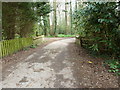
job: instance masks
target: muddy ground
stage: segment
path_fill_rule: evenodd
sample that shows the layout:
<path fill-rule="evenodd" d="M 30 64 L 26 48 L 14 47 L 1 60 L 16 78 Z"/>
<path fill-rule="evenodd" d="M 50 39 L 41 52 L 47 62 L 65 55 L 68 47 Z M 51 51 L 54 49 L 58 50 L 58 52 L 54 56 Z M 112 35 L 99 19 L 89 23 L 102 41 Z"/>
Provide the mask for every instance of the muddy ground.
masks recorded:
<path fill-rule="evenodd" d="M 102 66 L 102 62 L 103 60 L 99 58 L 94 58 L 87 53 L 84 49 L 75 45 L 75 39 L 73 38 L 64 38 L 66 39 L 60 38 L 55 38 L 47 39 L 49 38 L 46 39 L 48 42 L 41 45 L 34 49 L 30 49 L 25 51 L 21 51 L 17 53 L 2 59 L 3 63 L 2 67 L 2 87 L 5 88 L 119 88 L 118 76 L 113 75 L 113 74 L 108 72 L 106 68 Z"/>

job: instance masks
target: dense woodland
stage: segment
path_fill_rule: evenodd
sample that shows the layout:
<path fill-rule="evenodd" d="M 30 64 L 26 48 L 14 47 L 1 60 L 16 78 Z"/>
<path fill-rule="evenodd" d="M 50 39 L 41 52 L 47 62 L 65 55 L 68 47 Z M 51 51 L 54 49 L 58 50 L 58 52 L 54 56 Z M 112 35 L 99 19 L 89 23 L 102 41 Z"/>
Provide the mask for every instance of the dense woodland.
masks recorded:
<path fill-rule="evenodd" d="M 114 69 L 109 71 L 111 72 L 115 72 L 119 71 L 118 68 L 120 68 L 120 64 L 118 63 L 120 60 L 120 26 L 120 11 L 116 9 L 120 4 L 120 3 L 112 2 L 86 2 L 82 4 L 80 2 L 78 8 L 75 12 L 74 15 L 75 27 L 78 32 L 78 33 L 80 36 L 79 38 L 87 39 L 82 43 L 85 43 L 84 47 L 88 49 L 88 50 L 96 55 L 104 55 L 106 57 L 107 54 L 109 58 L 112 58 L 106 63 L 109 63 L 111 68 Z"/>
<path fill-rule="evenodd" d="M 57 36 L 59 34 L 74 34 L 73 30 L 72 29 L 72 9 L 71 2 L 67 3 L 69 2 L 64 3 L 64 8 L 62 10 L 61 12 L 59 10 L 58 11 L 58 7 L 60 6 L 60 3 L 57 2 L 56 1 L 52 2 L 17 2 L 3 2 L 2 7 L 3 7 L 2 10 L 3 18 L 2 16 L 3 28 L 2 38 L 5 40 L 13 39 L 17 37 L 27 37 L 39 35 L 52 36 Z M 64 16 L 62 17 L 61 18 L 62 14 L 60 13 L 64 13 Z M 71 22 L 68 26 L 69 20 Z M 70 6 L 68 9 L 68 4 Z M 67 9 L 68 10 L 70 11 L 68 13 Z M 52 19 L 50 16 L 51 13 Z M 58 19 L 59 17 L 59 21 Z"/>
<path fill-rule="evenodd" d="M 116 54 L 112 53 L 114 52 L 119 54 L 120 42 L 119 44 L 120 37 L 120 33 L 119 26 L 120 22 L 118 13 L 115 10 L 117 6 L 116 7 L 116 3 L 112 2 L 110 3 L 85 3 L 86 7 L 81 6 L 79 7 L 83 7 L 77 10 L 76 10 L 75 14 L 75 18 L 76 22 L 75 23 L 77 28 L 80 35 L 80 37 L 90 38 L 92 40 L 88 42 L 87 47 L 92 48 L 90 49 L 99 52 L 108 52 L 114 56 Z"/>
<path fill-rule="evenodd" d="M 2 11 L 3 11 L 2 14 L 3 30 L 3 39 L 8 39 L 6 40 L 13 39 L 18 35 L 18 37 L 30 37 L 32 35 L 33 31 L 33 27 L 35 23 L 41 20 L 41 17 L 43 17 L 44 25 L 46 24 L 47 17 L 48 17 L 47 15 L 50 11 L 50 5 L 47 3 L 43 2 L 39 3 L 21 2 L 9 2 L 7 3 L 3 3 L 2 6 L 3 6 Z M 44 27 L 44 32 L 46 29 L 46 27 Z"/>
<path fill-rule="evenodd" d="M 51 5 L 50 2 L 3 2 L 2 5 L 2 23 L 3 27 L 2 32 L 2 39 L 4 40 L 8 40 L 16 38 L 28 37 L 32 37 L 41 35 L 50 36 L 57 36 L 58 34 L 73 35 L 79 35 L 78 39 L 83 39 L 84 46 L 82 46 L 88 49 L 88 50 L 97 54 L 102 55 L 100 54 L 108 55 L 112 60 L 111 69 L 112 67 L 113 72 L 119 72 L 118 68 L 120 68 L 119 59 L 120 61 L 120 12 L 117 8 L 120 4 L 116 2 L 85 2 L 83 3 L 79 2 L 75 2 L 74 8 L 71 7 L 73 7 L 71 3 L 66 1 L 64 4 L 64 10 L 61 11 L 65 14 L 58 13 L 59 11 L 58 8 L 60 4 L 54 0 L 54 3 L 53 1 Z M 52 14 L 52 23 L 51 25 L 50 18 L 50 14 Z M 60 16 L 63 15 L 63 17 Z"/>

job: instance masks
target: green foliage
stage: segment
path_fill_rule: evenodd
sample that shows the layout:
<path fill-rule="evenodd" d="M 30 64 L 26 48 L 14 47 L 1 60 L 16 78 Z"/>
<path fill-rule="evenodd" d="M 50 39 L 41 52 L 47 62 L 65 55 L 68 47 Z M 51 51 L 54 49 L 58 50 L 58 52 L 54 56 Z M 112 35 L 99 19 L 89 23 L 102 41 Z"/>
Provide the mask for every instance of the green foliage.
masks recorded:
<path fill-rule="evenodd" d="M 76 10 L 74 16 L 73 14 L 74 19 L 74 23 L 76 32 L 78 32 L 79 36 L 84 38 L 83 41 L 83 46 L 89 49 L 91 53 L 92 52 L 97 53 L 100 55 L 108 55 L 110 59 L 111 58 L 115 58 L 112 60 L 105 61 L 107 62 L 105 63 L 109 66 L 110 70 L 108 71 L 113 72 L 120 74 L 120 55 L 120 31 L 119 27 L 120 27 L 118 11 L 117 13 L 116 8 L 117 7 L 116 2 L 86 2 L 82 4 L 78 10 Z M 90 40 L 85 40 L 85 39 L 89 39 Z"/>
<path fill-rule="evenodd" d="M 112 72 L 113 72 L 117 74 L 118 75 L 120 75 L 120 64 L 119 60 L 112 59 L 114 60 L 107 60 L 105 61 L 105 65 L 109 66 L 110 69 L 107 71 Z"/>
<path fill-rule="evenodd" d="M 120 55 L 120 43 L 118 43 L 120 39 L 119 34 L 120 34 L 119 32 L 120 30 L 118 29 L 119 25 L 119 22 L 118 17 L 116 13 L 117 13 L 115 9 L 116 9 L 116 2 L 86 2 L 82 4 L 84 5 L 80 7 L 83 7 L 75 11 L 74 18 L 74 22 L 75 28 L 78 33 L 80 36 L 91 40 L 88 42 L 87 40 L 86 46 L 91 49 L 91 50 L 96 51 L 100 53 L 107 52 L 110 54 L 117 56 L 119 53 Z"/>
<path fill-rule="evenodd" d="M 57 37 L 75 37 L 75 35 L 70 35 L 58 34 Z"/>
<path fill-rule="evenodd" d="M 41 21 L 41 17 L 44 16 L 45 16 L 49 13 L 51 12 L 49 3 L 45 2 L 3 2 L 2 9 L 3 13 L 2 11 L 3 16 L 2 14 L 3 24 L 3 35 L 4 39 L 8 40 L 9 39 L 13 39 L 15 38 L 15 34 L 19 34 L 21 38 L 22 37 L 30 37 L 34 32 L 33 25 L 34 27 L 35 22 L 37 22 Z"/>
<path fill-rule="evenodd" d="M 22 49 L 25 51 L 26 51 L 30 49 L 30 48 L 34 48 L 32 49 L 37 48 L 37 45 L 36 44 L 32 44 L 30 47 L 26 47 Z"/>
<path fill-rule="evenodd" d="M 92 49 L 94 51 L 99 51 L 98 48 L 98 44 L 94 44 L 88 48 Z"/>
<path fill-rule="evenodd" d="M 63 12 L 69 12 L 67 10 L 63 10 Z"/>
<path fill-rule="evenodd" d="M 30 48 L 27 47 L 23 48 L 24 51 L 29 50 L 29 49 Z"/>
<path fill-rule="evenodd" d="M 29 47 L 31 48 L 36 48 L 38 46 L 34 44 Z"/>
<path fill-rule="evenodd" d="M 59 34 L 56 36 L 47 36 L 50 37 L 75 37 L 75 35 L 67 35 L 63 34 Z"/>
<path fill-rule="evenodd" d="M 45 2 L 36 2 L 35 4 L 34 2 L 34 7 L 36 7 L 36 12 L 38 16 L 43 16 L 48 14 L 52 11 L 49 3 Z"/>

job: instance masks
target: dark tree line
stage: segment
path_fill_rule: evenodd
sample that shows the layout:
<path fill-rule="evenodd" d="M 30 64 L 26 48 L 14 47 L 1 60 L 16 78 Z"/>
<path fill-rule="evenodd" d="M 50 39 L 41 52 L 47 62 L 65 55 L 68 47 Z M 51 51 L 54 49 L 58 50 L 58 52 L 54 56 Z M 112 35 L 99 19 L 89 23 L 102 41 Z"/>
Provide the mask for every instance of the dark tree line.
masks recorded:
<path fill-rule="evenodd" d="M 81 38 L 83 44 L 81 45 L 85 48 L 88 49 L 90 53 L 92 53 L 95 57 L 96 55 L 100 56 L 104 56 L 104 59 L 107 59 L 104 62 L 105 67 L 106 65 L 110 68 L 109 72 L 113 72 L 119 75 L 120 75 L 120 19 L 120 10 L 117 10 L 118 6 L 120 7 L 120 4 L 118 4 L 115 2 L 86 2 L 84 3 L 79 5 L 78 9 L 75 11 L 74 16 L 74 20 L 75 28 L 77 31 L 79 35 L 79 38 Z"/>
<path fill-rule="evenodd" d="M 117 7 L 116 2 L 93 2 L 89 2 L 87 3 L 82 4 L 87 6 L 84 6 L 84 7 L 77 10 L 74 15 L 76 27 L 78 28 L 78 33 L 79 31 L 80 36 L 86 38 L 91 39 L 91 41 L 86 41 L 86 47 L 94 51 L 101 52 L 101 53 L 106 52 L 107 52 L 111 55 L 116 56 L 118 57 L 120 53 L 120 45 L 119 40 L 120 42 L 120 36 L 119 23 L 120 23 L 118 18 L 120 17 L 120 16 L 117 15 L 118 12 L 116 10 Z"/>
<path fill-rule="evenodd" d="M 50 7 L 49 3 L 45 2 L 3 2 L 2 5 L 2 26 L 3 30 L 2 35 L 3 39 L 8 39 L 6 40 L 13 39 L 14 39 L 16 34 L 20 36 L 18 37 L 29 37 L 33 31 L 33 26 L 36 22 L 41 21 L 41 17 L 43 17 L 43 19 L 44 25 L 46 21 L 44 20 L 47 16 L 49 12 L 50 14 Z M 44 28 L 44 32 L 46 29 L 47 28 Z"/>

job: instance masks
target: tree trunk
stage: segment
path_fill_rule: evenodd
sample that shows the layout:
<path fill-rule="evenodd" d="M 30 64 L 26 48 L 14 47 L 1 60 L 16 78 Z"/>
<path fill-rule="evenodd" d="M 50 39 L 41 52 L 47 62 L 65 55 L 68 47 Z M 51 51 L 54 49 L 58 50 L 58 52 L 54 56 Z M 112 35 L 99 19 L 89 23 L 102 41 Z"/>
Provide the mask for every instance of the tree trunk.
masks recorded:
<path fill-rule="evenodd" d="M 67 0 L 65 0 L 65 31 L 66 35 L 68 33 L 67 26 L 68 28 L 67 21 Z"/>
<path fill-rule="evenodd" d="M 54 12 L 53 13 L 53 28 L 54 30 L 53 29 L 54 32 L 55 37 L 57 33 L 57 20 L 56 11 L 57 5 L 56 4 L 56 0 L 54 0 L 53 3 Z"/>
<path fill-rule="evenodd" d="M 72 7 L 71 0 L 70 3 L 70 16 L 71 22 L 70 20 L 71 24 L 70 26 L 71 26 L 70 28 L 71 30 L 71 36 L 73 34 L 72 27 Z"/>
<path fill-rule="evenodd" d="M 46 21 L 47 23 L 46 18 L 46 16 L 43 16 L 43 20 L 44 28 L 44 32 L 43 30 L 45 37 L 47 34 L 47 26 Z"/>

